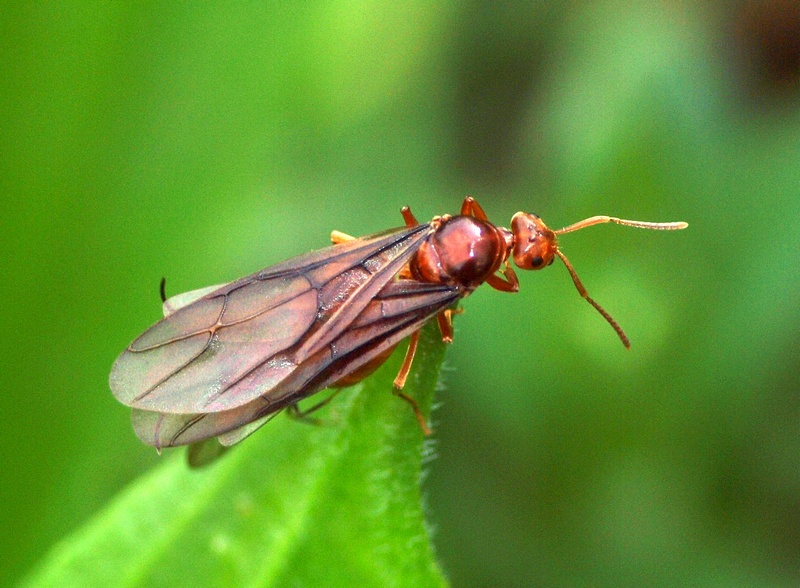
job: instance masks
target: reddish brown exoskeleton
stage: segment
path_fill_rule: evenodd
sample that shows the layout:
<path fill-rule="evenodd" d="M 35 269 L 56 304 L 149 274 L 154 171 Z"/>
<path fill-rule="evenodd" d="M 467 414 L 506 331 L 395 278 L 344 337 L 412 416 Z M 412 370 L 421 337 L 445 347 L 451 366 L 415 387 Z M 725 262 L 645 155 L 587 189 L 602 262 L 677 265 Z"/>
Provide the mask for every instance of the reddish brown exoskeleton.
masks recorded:
<path fill-rule="evenodd" d="M 421 327 L 436 315 L 444 342 L 453 341 L 452 317 L 454 304 L 485 282 L 503 292 L 517 292 L 520 284 L 508 263 L 510 257 L 520 269 L 541 269 L 551 264 L 556 256 L 564 262 L 580 294 L 602 314 L 629 348 L 628 338 L 613 318 L 589 296 L 571 265 L 558 246 L 557 235 L 608 222 L 640 228 L 670 230 L 686 228 L 686 223 L 652 223 L 597 216 L 553 232 L 534 214 L 518 212 L 511 220 L 511 230 L 491 224 L 478 203 L 467 197 L 458 216 L 439 216 L 421 225 L 406 206 L 402 211 L 406 227 L 358 239 L 334 231 L 332 247 L 297 257 L 231 283 L 190 292 L 164 301 L 164 318 L 139 337 L 117 358 L 110 376 L 110 388 L 119 401 L 133 408 L 133 427 L 141 440 L 158 448 L 196 443 L 216 437 L 224 447 L 240 441 L 285 407 L 297 411 L 297 402 L 325 388 L 350 386 L 362 380 L 383 363 L 401 340 L 410 336 L 409 348 L 395 383 L 395 392 L 410 404 L 425 434 L 430 432 L 416 401 L 401 391 L 411 367 Z"/>

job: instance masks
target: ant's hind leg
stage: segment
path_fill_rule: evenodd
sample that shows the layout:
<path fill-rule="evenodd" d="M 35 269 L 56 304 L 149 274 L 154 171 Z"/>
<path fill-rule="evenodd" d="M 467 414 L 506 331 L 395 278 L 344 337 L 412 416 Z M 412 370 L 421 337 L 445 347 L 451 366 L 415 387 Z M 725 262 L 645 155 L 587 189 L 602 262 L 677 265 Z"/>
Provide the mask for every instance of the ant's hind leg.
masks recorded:
<path fill-rule="evenodd" d="M 331 241 L 335 245 L 351 241 L 355 239 L 355 237 L 337 230 L 332 230 L 330 237 Z"/>

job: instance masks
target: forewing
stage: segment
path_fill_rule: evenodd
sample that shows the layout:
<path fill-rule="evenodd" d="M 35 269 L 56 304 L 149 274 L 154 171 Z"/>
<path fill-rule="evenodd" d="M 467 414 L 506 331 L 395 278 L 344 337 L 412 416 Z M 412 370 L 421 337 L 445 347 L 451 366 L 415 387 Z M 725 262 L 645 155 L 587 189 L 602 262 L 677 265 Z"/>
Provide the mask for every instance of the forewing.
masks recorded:
<path fill-rule="evenodd" d="M 110 376 L 110 388 L 120 401 L 137 409 L 161 413 L 188 414 L 226 411 L 242 406 L 286 380 L 309 355 L 338 335 L 369 303 L 375 292 L 392 279 L 429 233 L 430 225 L 421 225 L 375 236 L 359 239 L 298 257 L 207 293 L 196 291 L 181 299 L 170 314 L 134 341 L 115 363 Z M 198 299 L 192 296 L 197 292 L 203 293 Z"/>
<path fill-rule="evenodd" d="M 170 412 L 202 412 L 215 397 L 233 383 L 246 378 L 265 362 L 268 369 L 258 370 L 260 384 L 267 388 L 276 385 L 294 369 L 293 363 L 275 357 L 301 338 L 316 318 L 317 294 L 300 275 L 266 281 L 251 282 L 227 294 L 214 294 L 178 310 L 146 332 L 123 353 L 114 365 L 110 381 L 112 390 L 120 401 L 133 407 Z"/>
<path fill-rule="evenodd" d="M 195 443 L 218 436 L 222 444 L 231 445 L 241 440 L 267 421 L 273 414 L 332 384 L 380 355 L 417 330 L 435 314 L 451 305 L 460 295 L 459 291 L 449 287 L 403 280 L 390 283 L 376 296 L 346 331 L 342 332 L 331 344 L 320 350 L 305 362 L 282 383 L 268 393 L 232 410 L 201 414 L 176 415 L 137 410 L 133 410 L 133 423 L 135 432 L 143 442 L 158 447 L 166 447 Z"/>
<path fill-rule="evenodd" d="M 369 362 L 420 328 L 431 318 L 451 305 L 463 295 L 455 287 L 405 280 L 401 280 L 386 285 L 349 327 L 328 345 L 318 351 L 270 394 L 270 401 L 278 403 L 295 402 L 311 393 L 332 385 Z"/>

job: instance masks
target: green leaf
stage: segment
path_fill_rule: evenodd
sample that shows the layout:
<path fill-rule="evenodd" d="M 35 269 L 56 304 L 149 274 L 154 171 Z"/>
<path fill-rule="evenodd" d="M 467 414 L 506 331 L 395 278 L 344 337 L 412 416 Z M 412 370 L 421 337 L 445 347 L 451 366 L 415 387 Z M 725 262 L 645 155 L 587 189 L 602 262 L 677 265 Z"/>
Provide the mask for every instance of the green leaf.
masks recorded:
<path fill-rule="evenodd" d="M 393 378 L 399 368 L 405 345 L 385 365 L 361 385 L 341 392 L 319 415 L 324 425 L 309 425 L 279 416 L 207 468 L 189 469 L 183 450 L 173 450 L 156 469 L 134 482 L 82 528 L 56 545 L 26 581 L 27 586 L 334 586 L 447 586 L 434 557 L 421 505 L 423 435 L 410 407 L 391 393 Z M 445 349 L 434 321 L 424 330 L 406 390 L 428 414 Z"/>

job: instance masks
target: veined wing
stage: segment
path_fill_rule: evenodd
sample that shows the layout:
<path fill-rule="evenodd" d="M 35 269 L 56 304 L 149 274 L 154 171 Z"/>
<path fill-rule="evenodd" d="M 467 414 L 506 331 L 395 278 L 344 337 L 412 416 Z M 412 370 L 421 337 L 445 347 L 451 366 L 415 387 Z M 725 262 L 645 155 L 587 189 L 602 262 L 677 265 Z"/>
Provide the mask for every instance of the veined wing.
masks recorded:
<path fill-rule="evenodd" d="M 244 405 L 283 382 L 309 357 L 336 338 L 368 305 L 377 292 L 394 277 L 432 230 L 430 225 L 418 225 L 352 241 L 300 256 L 233 282 L 196 298 L 191 294 L 169 307 L 170 313 L 133 342 L 114 364 L 110 377 L 110 389 L 122 403 L 141 410 L 180 414 L 225 411 Z"/>
<path fill-rule="evenodd" d="M 451 305 L 462 295 L 456 288 L 407 280 L 387 283 L 353 322 L 329 344 L 317 350 L 313 356 L 273 389 L 236 408 L 218 412 L 180 415 L 138 410 L 134 410 L 132 418 L 134 430 L 143 442 L 160 448 L 194 443 L 219 436 L 222 445 L 232 445 L 247 436 L 277 412 L 330 385 L 382 354 L 390 351 L 398 342 L 423 326 L 426 321 Z"/>

